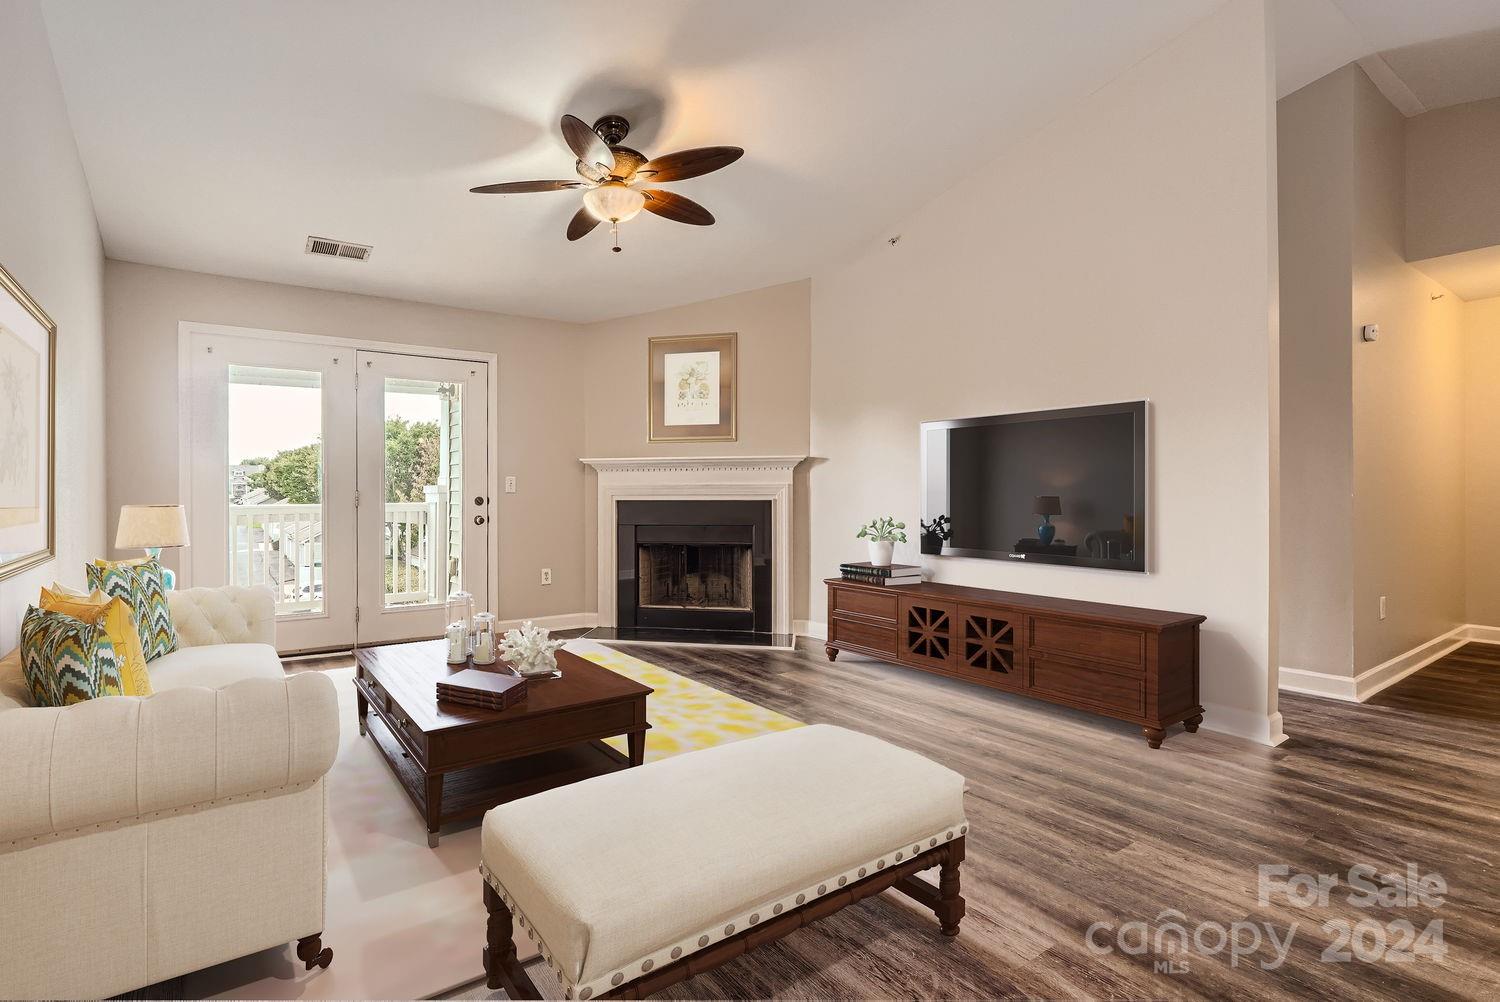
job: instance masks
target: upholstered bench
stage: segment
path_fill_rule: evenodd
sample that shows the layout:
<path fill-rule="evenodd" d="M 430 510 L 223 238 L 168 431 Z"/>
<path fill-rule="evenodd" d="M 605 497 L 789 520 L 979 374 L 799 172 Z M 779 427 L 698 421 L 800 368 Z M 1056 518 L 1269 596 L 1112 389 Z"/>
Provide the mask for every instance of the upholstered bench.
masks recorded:
<path fill-rule="evenodd" d="M 484 957 L 488 985 L 516 998 L 541 997 L 519 964 L 512 940 L 513 921 L 522 925 L 560 980 L 566 998 L 644 997 L 892 886 L 934 910 L 946 935 L 956 935 L 965 909 L 958 877 L 966 836 L 962 776 L 921 756 L 855 731 L 820 725 L 785 731 L 691 753 L 569 785 L 494 808 L 483 819 L 481 867 L 489 919 Z M 913 874 L 941 866 L 938 888 Z"/>

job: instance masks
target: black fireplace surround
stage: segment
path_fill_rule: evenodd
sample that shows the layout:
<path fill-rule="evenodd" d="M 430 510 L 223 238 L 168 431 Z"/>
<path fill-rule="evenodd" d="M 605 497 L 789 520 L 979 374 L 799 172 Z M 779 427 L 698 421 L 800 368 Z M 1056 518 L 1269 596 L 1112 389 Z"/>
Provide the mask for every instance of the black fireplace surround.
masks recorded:
<path fill-rule="evenodd" d="M 722 633 L 770 633 L 772 629 L 772 570 L 771 501 L 714 500 L 617 501 L 617 627 L 622 630 L 639 629 L 714 631 Z"/>

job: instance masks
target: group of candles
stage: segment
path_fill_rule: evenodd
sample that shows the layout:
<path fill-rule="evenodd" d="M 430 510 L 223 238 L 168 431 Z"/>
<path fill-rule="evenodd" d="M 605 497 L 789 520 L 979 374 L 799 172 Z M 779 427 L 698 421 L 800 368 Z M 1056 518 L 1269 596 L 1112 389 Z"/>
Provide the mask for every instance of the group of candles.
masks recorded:
<path fill-rule="evenodd" d="M 472 656 L 473 663 L 479 665 L 493 664 L 497 657 L 496 619 L 490 612 L 474 613 L 473 597 L 465 591 L 451 593 L 447 602 L 447 618 L 449 622 L 446 630 L 447 662 L 451 664 L 465 663 Z"/>

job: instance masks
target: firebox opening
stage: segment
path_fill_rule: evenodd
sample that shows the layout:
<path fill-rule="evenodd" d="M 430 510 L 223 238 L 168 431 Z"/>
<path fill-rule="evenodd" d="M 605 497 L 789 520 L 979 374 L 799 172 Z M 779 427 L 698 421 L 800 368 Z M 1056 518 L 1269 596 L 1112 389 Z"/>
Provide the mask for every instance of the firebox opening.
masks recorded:
<path fill-rule="evenodd" d="M 639 605 L 644 608 L 709 609 L 748 611 L 752 610 L 752 546 L 744 544 L 648 543 L 638 545 L 638 565 Z"/>

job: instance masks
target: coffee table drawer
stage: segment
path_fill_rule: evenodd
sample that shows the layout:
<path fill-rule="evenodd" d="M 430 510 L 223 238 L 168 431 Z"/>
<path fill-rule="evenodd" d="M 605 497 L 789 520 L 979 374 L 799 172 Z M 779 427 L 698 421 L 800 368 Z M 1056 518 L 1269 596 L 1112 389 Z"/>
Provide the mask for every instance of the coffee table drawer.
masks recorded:
<path fill-rule="evenodd" d="M 637 700 L 615 702 L 597 706 L 576 708 L 519 720 L 507 720 L 449 732 L 444 741 L 434 746 L 430 768 L 448 769 L 536 753 L 607 736 L 616 736 L 646 725 L 645 698 Z"/>

